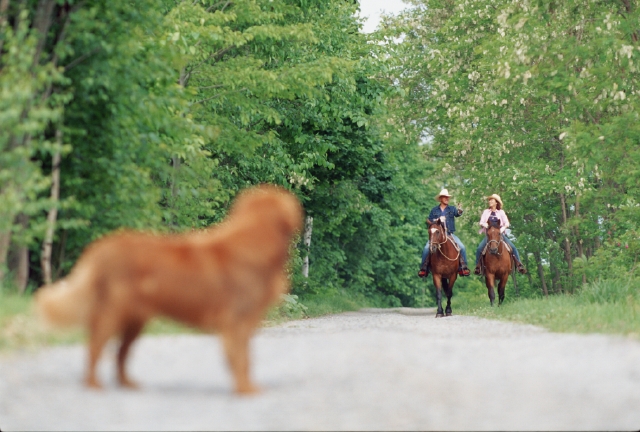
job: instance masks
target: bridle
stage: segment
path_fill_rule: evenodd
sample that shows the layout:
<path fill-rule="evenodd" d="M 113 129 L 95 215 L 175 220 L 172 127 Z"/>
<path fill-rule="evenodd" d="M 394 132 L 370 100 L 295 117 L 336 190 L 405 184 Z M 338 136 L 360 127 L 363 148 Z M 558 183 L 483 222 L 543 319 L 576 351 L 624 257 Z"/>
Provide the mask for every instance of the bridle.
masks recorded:
<path fill-rule="evenodd" d="M 487 244 L 489 249 L 489 252 L 494 255 L 501 256 L 502 252 L 500 251 L 500 247 L 504 242 L 503 238 L 502 240 L 502 236 L 500 233 L 500 240 L 488 240 Z M 497 252 L 493 252 L 491 247 L 491 243 L 497 243 L 496 248 Z M 488 229 L 487 231 L 487 238 L 488 236 Z"/>
<path fill-rule="evenodd" d="M 442 251 L 441 247 L 445 244 L 450 241 L 449 236 L 444 233 L 445 240 L 441 242 L 436 242 L 430 237 L 431 248 L 431 252 L 434 253 L 436 248 L 447 260 L 452 261 L 457 261 L 460 255 L 460 251 L 458 250 L 457 256 L 452 259 L 446 256 L 446 254 Z M 432 228 L 437 230 L 438 235 L 441 236 L 445 229 Z M 436 234 L 433 231 L 432 234 Z"/>

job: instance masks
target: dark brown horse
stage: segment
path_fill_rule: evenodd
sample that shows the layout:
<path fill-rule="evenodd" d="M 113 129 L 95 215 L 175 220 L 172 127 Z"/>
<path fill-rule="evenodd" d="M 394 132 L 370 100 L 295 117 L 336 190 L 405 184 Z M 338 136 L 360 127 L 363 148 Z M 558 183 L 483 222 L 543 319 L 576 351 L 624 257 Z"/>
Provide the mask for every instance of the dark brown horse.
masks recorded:
<path fill-rule="evenodd" d="M 495 295 L 494 288 L 496 280 L 499 281 L 498 289 L 499 305 L 502 304 L 505 297 L 505 287 L 508 281 L 508 277 L 512 271 L 512 264 L 511 255 L 502 237 L 500 230 L 500 221 L 496 222 L 491 222 L 487 230 L 488 244 L 487 253 L 482 257 L 485 270 L 485 280 L 488 291 L 488 294 L 492 307 L 495 299 Z"/>
<path fill-rule="evenodd" d="M 454 240 L 446 234 L 446 228 L 442 221 L 431 222 L 427 220 L 429 227 L 429 238 L 430 246 L 429 263 L 432 274 L 434 286 L 436 287 L 437 311 L 436 318 L 445 316 L 442 305 L 442 289 L 447 297 L 446 316 L 452 316 L 451 302 L 451 298 L 453 294 L 453 286 L 457 277 L 460 253 L 458 249 L 454 246 Z"/>

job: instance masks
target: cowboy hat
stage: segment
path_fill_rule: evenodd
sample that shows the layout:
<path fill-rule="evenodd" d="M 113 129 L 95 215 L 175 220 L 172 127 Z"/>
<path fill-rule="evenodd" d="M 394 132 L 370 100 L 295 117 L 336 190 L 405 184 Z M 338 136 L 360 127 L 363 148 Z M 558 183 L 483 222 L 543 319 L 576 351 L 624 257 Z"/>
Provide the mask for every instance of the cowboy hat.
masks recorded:
<path fill-rule="evenodd" d="M 441 196 L 451 197 L 451 196 L 448 192 L 448 190 L 443 188 L 440 192 L 435 198 L 437 201 L 439 200 Z"/>
<path fill-rule="evenodd" d="M 494 199 L 500 204 L 500 210 L 503 206 L 503 203 L 500 196 L 496 194 L 486 197 L 487 200 Z"/>

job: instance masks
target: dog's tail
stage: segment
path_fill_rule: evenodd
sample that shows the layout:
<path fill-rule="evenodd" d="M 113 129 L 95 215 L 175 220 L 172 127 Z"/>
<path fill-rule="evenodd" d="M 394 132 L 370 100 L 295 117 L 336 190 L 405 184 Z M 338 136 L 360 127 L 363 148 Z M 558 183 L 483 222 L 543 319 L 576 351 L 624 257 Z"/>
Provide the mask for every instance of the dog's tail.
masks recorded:
<path fill-rule="evenodd" d="M 95 292 L 92 288 L 91 269 L 85 266 L 79 266 L 69 276 L 52 285 L 44 287 L 37 291 L 35 297 L 36 311 L 40 318 L 48 324 L 58 327 L 66 327 L 87 324 L 91 308 L 94 302 Z"/>

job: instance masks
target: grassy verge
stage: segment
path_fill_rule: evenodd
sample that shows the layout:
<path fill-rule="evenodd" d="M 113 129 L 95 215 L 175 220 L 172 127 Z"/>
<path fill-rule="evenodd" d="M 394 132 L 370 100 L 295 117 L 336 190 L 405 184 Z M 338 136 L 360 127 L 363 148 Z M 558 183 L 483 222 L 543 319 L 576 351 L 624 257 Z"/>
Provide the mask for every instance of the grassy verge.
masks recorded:
<path fill-rule="evenodd" d="M 15 349 L 27 349 L 42 346 L 77 342 L 83 337 L 80 330 L 64 331 L 55 331 L 44 328 L 38 321 L 32 309 L 32 297 L 28 295 L 19 295 L 0 291 L 0 352 Z"/>
<path fill-rule="evenodd" d="M 76 343 L 84 342 L 85 338 L 84 332 L 80 329 L 68 330 L 56 330 L 48 329 L 41 325 L 33 310 L 31 295 L 20 295 L 0 290 L 0 352 L 5 352 L 24 349 L 33 349 L 45 346 Z M 332 295 L 308 295 L 302 301 L 293 295 L 285 296 L 283 302 L 269 311 L 263 326 L 272 326 L 291 320 L 356 310 L 365 307 L 379 306 L 376 302 L 363 296 L 349 296 L 342 294 Z M 153 335 L 170 334 L 199 333 L 199 331 L 168 319 L 154 319 L 145 328 L 144 333 Z"/>
<path fill-rule="evenodd" d="M 473 315 L 486 318 L 538 325 L 555 332 L 598 333 L 617 334 L 640 338 L 640 280 L 605 280 L 586 285 L 575 295 L 554 295 L 547 297 L 521 299 L 513 297 L 513 292 L 507 291 L 507 298 L 501 307 L 490 307 L 486 287 L 476 287 L 472 290 L 460 293 L 454 297 L 455 313 Z"/>
<path fill-rule="evenodd" d="M 370 298 L 357 294 L 337 293 L 315 294 L 308 294 L 301 298 L 294 295 L 287 295 L 281 304 L 270 310 L 265 321 L 267 326 L 274 325 L 291 320 L 298 319 L 310 318 L 350 311 L 354 311 L 368 307 L 385 307 L 383 300 Z"/>

